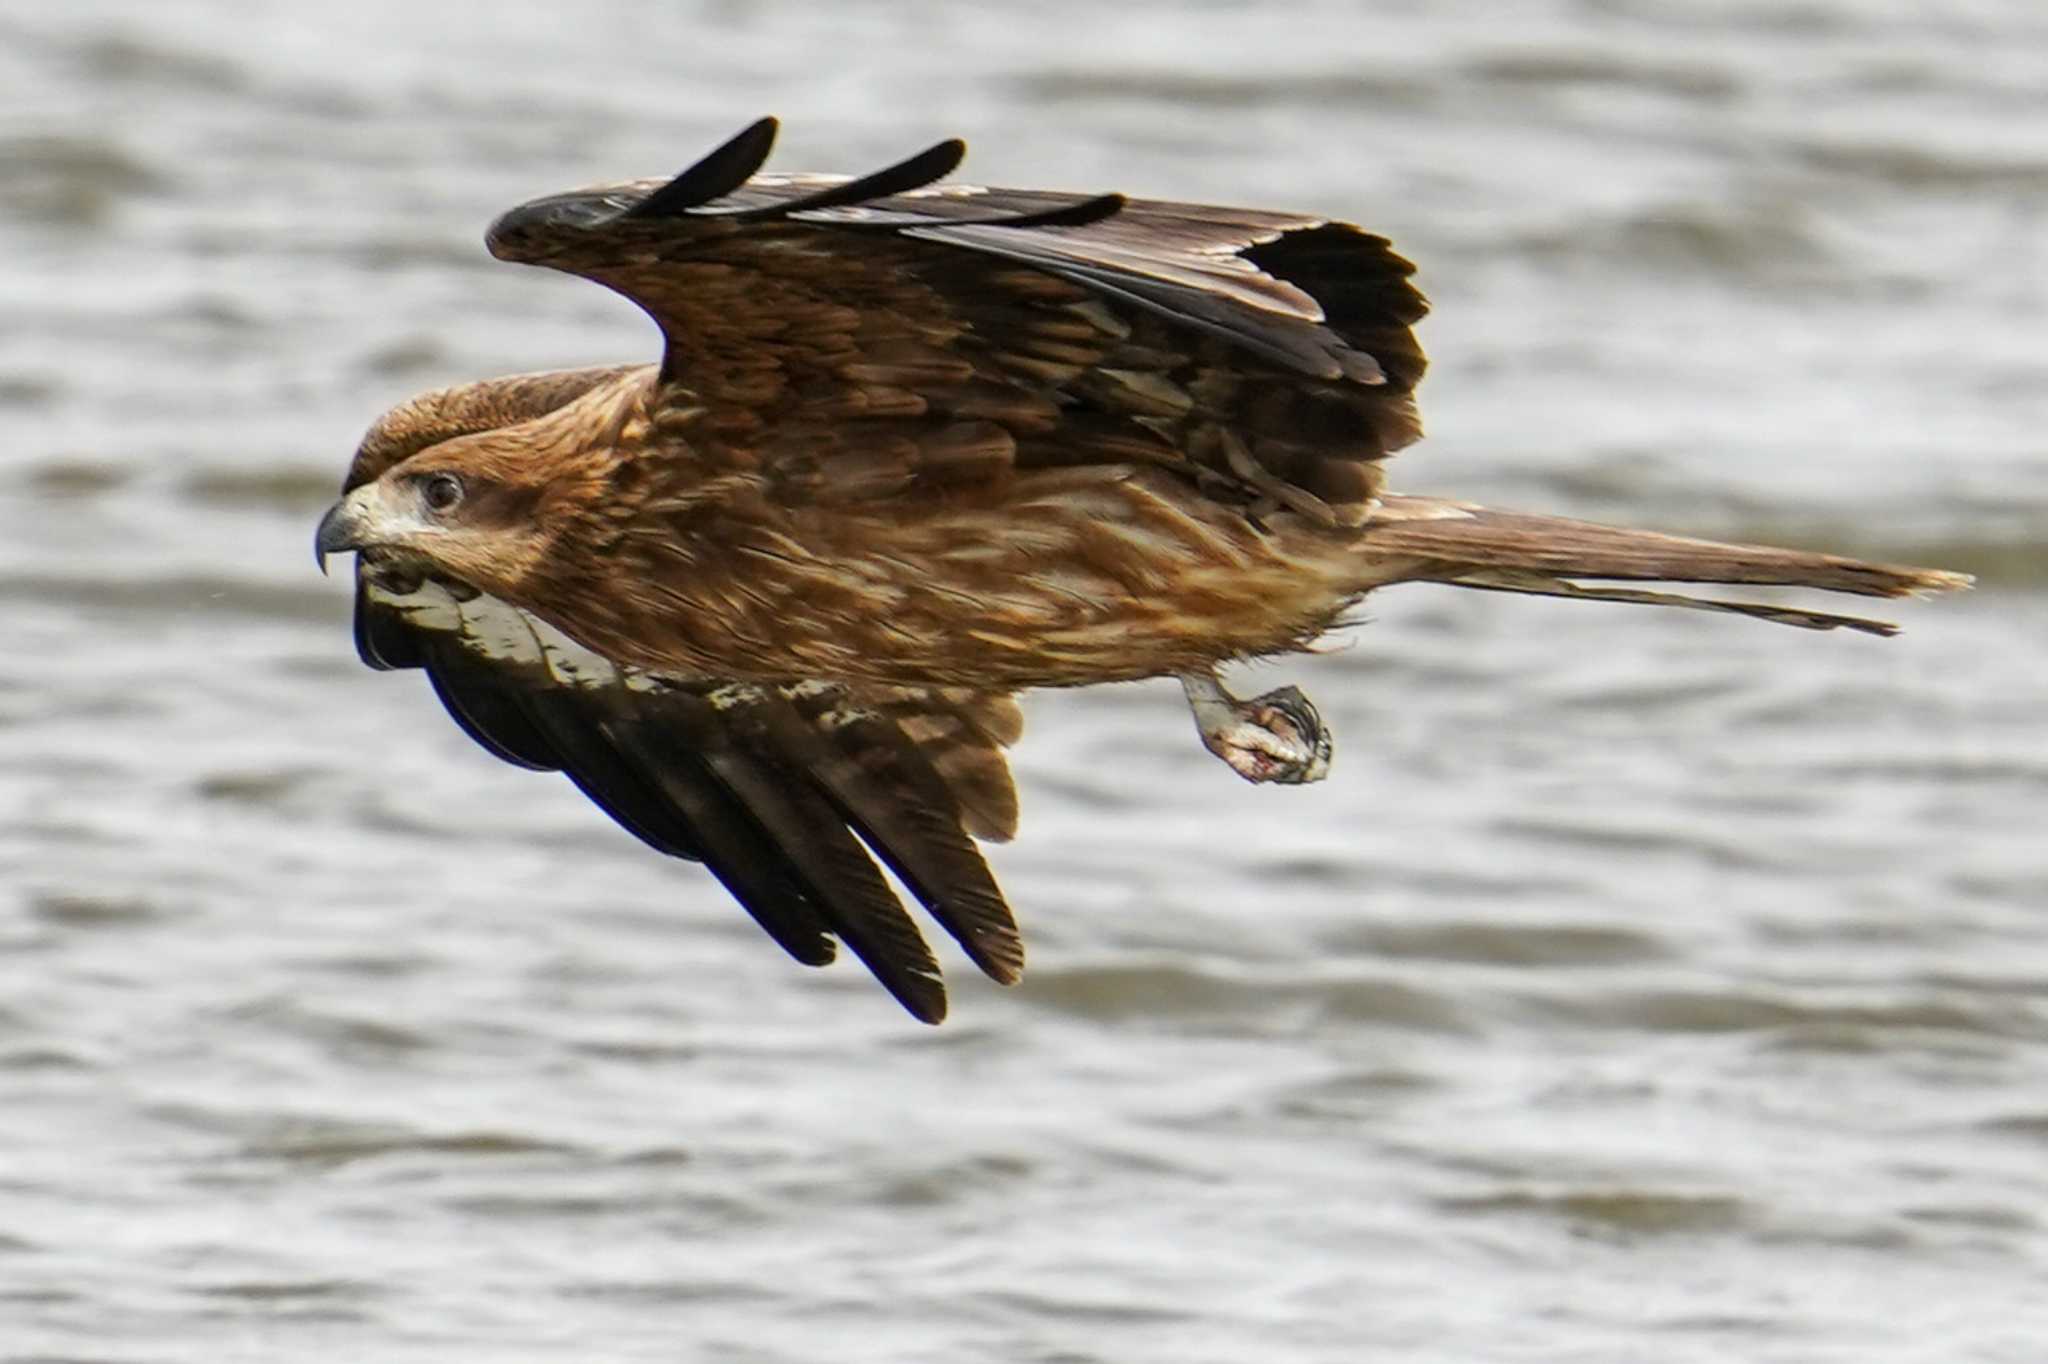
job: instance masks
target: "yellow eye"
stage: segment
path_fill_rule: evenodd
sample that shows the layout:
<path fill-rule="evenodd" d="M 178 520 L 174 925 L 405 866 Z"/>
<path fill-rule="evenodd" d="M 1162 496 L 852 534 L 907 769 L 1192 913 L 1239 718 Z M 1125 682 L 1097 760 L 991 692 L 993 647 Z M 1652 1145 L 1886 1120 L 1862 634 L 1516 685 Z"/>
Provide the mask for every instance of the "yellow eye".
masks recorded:
<path fill-rule="evenodd" d="M 437 513 L 444 513 L 454 508 L 462 499 L 464 490 L 461 480 L 455 475 L 448 473 L 437 473 L 426 479 L 422 488 L 422 497 L 428 509 Z"/>

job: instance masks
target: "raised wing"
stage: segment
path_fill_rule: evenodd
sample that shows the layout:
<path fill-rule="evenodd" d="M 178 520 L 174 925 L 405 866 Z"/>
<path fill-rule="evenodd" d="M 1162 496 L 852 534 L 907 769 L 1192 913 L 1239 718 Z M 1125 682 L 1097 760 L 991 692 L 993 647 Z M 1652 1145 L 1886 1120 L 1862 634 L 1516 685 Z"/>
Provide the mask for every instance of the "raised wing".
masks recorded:
<path fill-rule="evenodd" d="M 758 175 L 776 126 L 763 119 L 670 182 L 640 181 L 545 197 L 502 215 L 487 236 L 493 254 L 582 274 L 633 298 L 663 327 L 670 402 L 704 418 L 690 432 L 691 447 L 710 467 L 815 469 L 820 446 L 857 451 L 823 480 L 894 496 L 921 477 L 940 486 L 998 479 L 1017 469 L 1091 462 L 1148 463 L 1180 470 L 1214 496 L 1251 508 L 1282 505 L 1327 521 L 1357 524 L 1380 487 L 1379 461 L 1420 434 L 1412 393 L 1425 364 L 1410 328 L 1427 307 L 1387 240 L 1345 224 L 1300 215 L 1073 194 L 929 184 L 955 167 L 965 148 L 952 141 L 864 178 Z"/>
<path fill-rule="evenodd" d="M 984 971 L 1005 984 L 1020 977 L 1024 952 L 1014 919 L 972 838 L 1007 839 L 1017 824 L 1015 794 L 1001 750 L 1018 736 L 1022 720 L 1011 698 L 961 690 L 857 688 L 821 683 L 769 687 L 664 680 L 613 666 L 528 613 L 457 583 L 421 578 L 367 554 L 358 559 L 355 628 L 359 655 L 375 669 L 422 669 L 455 721 L 488 752 L 519 767 L 561 771 L 623 827 L 662 853 L 703 862 L 784 950 L 808 965 L 826 964 L 843 941 L 910 1012 L 929 1023 L 944 1017 L 945 996 L 936 961 L 874 861 L 878 855 Z M 443 438 L 530 418 L 635 371 L 628 367 L 524 376 L 425 395 L 389 414 L 367 437 L 348 478 L 351 488 Z"/>

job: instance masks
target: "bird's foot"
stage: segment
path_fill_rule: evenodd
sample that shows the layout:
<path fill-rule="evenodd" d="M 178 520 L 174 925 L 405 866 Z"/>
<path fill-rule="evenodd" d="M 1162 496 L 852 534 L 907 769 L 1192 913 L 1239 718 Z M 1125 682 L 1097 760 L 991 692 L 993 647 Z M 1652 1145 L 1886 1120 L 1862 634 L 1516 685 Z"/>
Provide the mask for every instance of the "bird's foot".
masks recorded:
<path fill-rule="evenodd" d="M 1252 783 L 1304 784 L 1326 778 L 1332 753 L 1332 739 L 1316 709 L 1296 687 L 1286 686 L 1248 700 L 1239 700 L 1226 691 L 1213 675 L 1183 675 L 1181 679 L 1202 743 L 1241 776 Z"/>

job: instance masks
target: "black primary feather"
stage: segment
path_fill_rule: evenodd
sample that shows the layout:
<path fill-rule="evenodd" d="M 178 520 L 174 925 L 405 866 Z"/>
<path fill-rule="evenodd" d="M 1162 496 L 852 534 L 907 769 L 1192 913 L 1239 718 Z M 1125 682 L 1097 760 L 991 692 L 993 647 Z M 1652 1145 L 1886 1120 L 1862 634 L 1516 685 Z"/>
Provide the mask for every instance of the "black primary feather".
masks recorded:
<path fill-rule="evenodd" d="M 1016 983 L 1023 969 L 1022 939 L 1011 911 L 978 849 L 963 828 L 960 804 L 920 750 L 904 743 L 901 731 L 890 720 L 837 703 L 828 715 L 805 714 L 806 703 L 764 695 L 740 723 L 754 742 L 773 749 L 787 766 L 803 774 L 897 875 L 983 972 L 1002 984 Z"/>
<path fill-rule="evenodd" d="M 802 883 L 832 929 L 904 1007 L 923 1022 L 937 1023 L 946 1015 L 945 995 L 936 960 L 863 846 L 818 793 L 767 755 L 714 746 L 703 754 L 705 762 L 747 810 L 769 840 L 784 852 L 785 864 Z"/>
<path fill-rule="evenodd" d="M 965 142 L 956 138 L 943 141 L 911 157 L 876 172 L 813 191 L 783 202 L 756 208 L 743 208 L 720 212 L 716 215 L 744 222 L 778 220 L 799 213 L 858 204 L 922 188 L 956 170 L 966 154 Z"/>
<path fill-rule="evenodd" d="M 624 216 L 640 218 L 673 216 L 694 210 L 739 188 L 766 163 L 780 126 L 774 117 L 764 117 L 748 127 L 626 211 Z"/>

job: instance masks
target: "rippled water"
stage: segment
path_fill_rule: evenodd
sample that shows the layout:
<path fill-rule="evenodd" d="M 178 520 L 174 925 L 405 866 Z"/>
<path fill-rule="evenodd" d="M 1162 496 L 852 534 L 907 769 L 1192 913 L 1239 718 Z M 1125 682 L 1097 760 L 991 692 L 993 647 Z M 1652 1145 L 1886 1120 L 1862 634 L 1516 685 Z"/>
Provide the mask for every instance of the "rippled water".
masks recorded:
<path fill-rule="evenodd" d="M 0 1360 L 740 1361 L 2036 1360 L 2048 1335 L 2048 596 L 2048 332 L 2048 13 L 2037 5 L 1593 0 L 1578 4 L 945 7 L 555 6 L 157 4 L 0 5 L 0 849 Z M 1005 993 L 950 958 L 955 1020 L 921 1029 L 850 966 L 813 974 L 788 963 L 699 871 L 649 856 L 556 780 L 502 768 L 456 734 L 416 677 L 371 675 L 350 651 L 345 588 L 312 573 L 308 533 L 370 416 L 434 383 L 651 354 L 648 325 L 598 288 L 488 261 L 481 225 L 531 193 L 674 168 L 760 112 L 785 116 L 783 167 L 857 170 L 957 131 L 975 178 L 1327 209 L 1393 234 L 1424 268 L 1430 440 L 1399 459 L 1396 486 L 1723 535 L 1772 536 L 1980 572 L 1979 592 L 1902 609 L 1898 641 L 1810 636 L 1727 619 L 1413 589 L 1386 594 L 1332 656 L 1260 671 L 1308 688 L 1340 736 L 1334 779 L 1307 791 L 1246 789 L 1197 748 L 1172 687 L 1037 698 L 1019 754 L 1025 837 L 993 855 L 1032 940 L 1027 982 Z"/>

